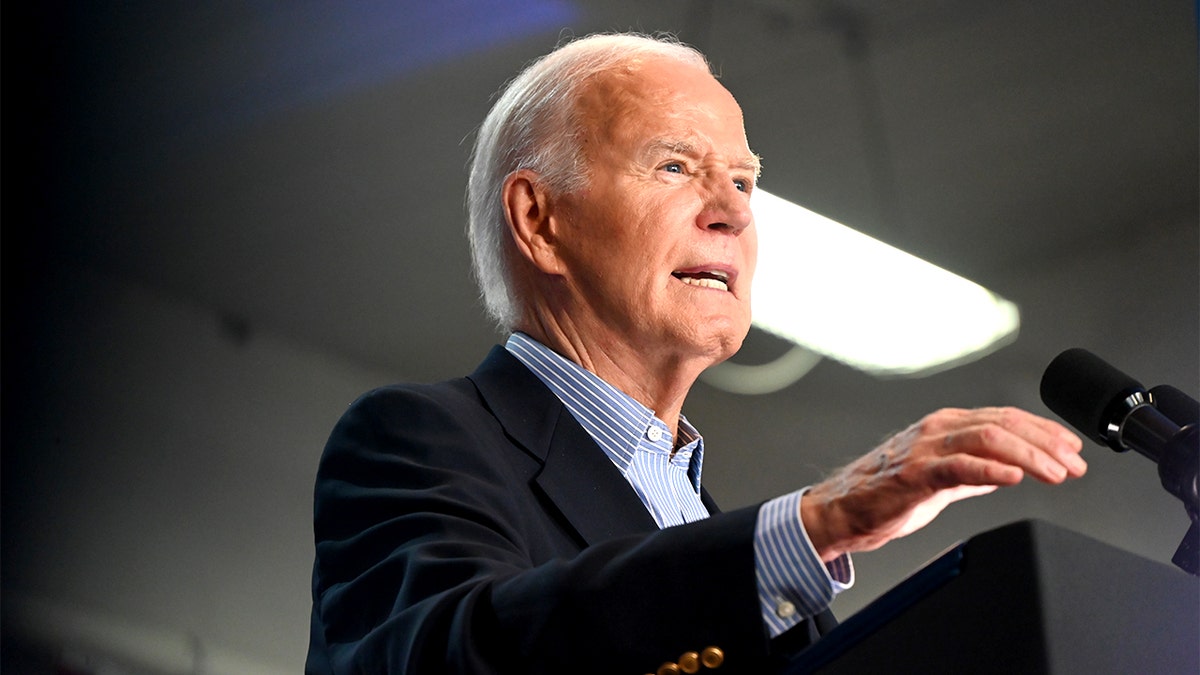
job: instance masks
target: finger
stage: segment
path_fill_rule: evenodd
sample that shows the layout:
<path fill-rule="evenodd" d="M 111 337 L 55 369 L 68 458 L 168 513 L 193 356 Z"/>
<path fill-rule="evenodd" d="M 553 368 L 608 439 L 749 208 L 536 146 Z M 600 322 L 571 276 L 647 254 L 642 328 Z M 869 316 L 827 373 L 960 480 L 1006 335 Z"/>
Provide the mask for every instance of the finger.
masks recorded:
<path fill-rule="evenodd" d="M 997 423 L 1016 433 L 1032 443 L 1052 453 L 1068 470 L 1070 474 L 1077 477 L 1086 472 L 1087 464 L 1079 455 L 1083 445 L 1079 436 L 1064 426 L 1053 420 L 1016 408 L 994 408 L 989 410 L 997 419 Z"/>
<path fill-rule="evenodd" d="M 1082 476 L 1087 470 L 1087 463 L 1080 455 L 1083 445 L 1081 438 L 1076 434 L 1054 421 L 1038 416 L 1026 413 L 1033 424 L 1039 428 L 1053 440 L 1040 444 L 1055 456 L 1057 460 L 1067 468 L 1069 475 L 1076 478 Z"/>
<path fill-rule="evenodd" d="M 984 424 L 996 424 L 1020 435 L 1028 435 L 1028 440 L 1037 444 L 1049 446 L 1061 442 L 1069 452 L 1078 452 L 1083 443 L 1076 434 L 1057 422 L 1014 407 L 986 407 L 973 409 L 944 408 L 928 416 L 916 425 L 922 433 L 932 437 L 951 435 L 960 430 Z"/>
<path fill-rule="evenodd" d="M 1016 467 L 1042 481 L 1049 483 L 1060 483 L 1068 477 L 1069 470 L 1056 456 L 1029 442 L 1020 436 L 1004 428 L 994 424 L 986 424 L 957 432 L 950 443 L 951 449 L 960 454 L 976 456 Z"/>
<path fill-rule="evenodd" d="M 1087 464 L 1079 455 L 1082 444 L 1078 437 L 1052 421 L 1015 408 L 979 409 L 976 414 L 961 421 L 975 425 L 958 429 L 943 439 L 944 452 L 967 452 L 1015 463 L 1042 480 L 1058 483 L 1068 476 L 1078 477 L 1086 472 Z"/>
<path fill-rule="evenodd" d="M 951 490 L 964 486 L 973 487 L 977 486 L 985 488 L 979 494 L 989 492 L 997 486 L 1015 485 L 1023 479 L 1024 472 L 1020 467 L 1005 462 L 967 454 L 956 454 L 941 459 L 931 464 L 927 474 L 930 488 L 937 490 Z M 965 496 L 971 496 L 969 491 Z"/>

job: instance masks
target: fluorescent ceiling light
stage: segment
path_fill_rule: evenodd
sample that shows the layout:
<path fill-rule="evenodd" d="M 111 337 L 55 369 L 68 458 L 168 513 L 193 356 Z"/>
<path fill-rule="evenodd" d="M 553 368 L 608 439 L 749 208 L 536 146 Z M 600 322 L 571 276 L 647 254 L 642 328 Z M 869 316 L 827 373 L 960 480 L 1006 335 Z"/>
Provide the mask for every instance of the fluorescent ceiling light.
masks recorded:
<path fill-rule="evenodd" d="M 755 325 L 809 350 L 879 376 L 917 376 L 930 374 L 975 359 L 1015 339 L 1019 324 L 1018 307 L 979 285 L 758 188 L 751 199 L 759 240 L 759 256 L 751 300 Z"/>

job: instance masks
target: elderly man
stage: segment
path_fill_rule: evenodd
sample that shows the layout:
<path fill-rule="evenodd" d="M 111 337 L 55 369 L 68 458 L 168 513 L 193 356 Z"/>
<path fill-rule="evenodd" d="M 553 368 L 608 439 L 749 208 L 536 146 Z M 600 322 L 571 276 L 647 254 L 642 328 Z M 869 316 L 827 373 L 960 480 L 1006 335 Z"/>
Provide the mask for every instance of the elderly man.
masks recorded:
<path fill-rule="evenodd" d="M 1052 484 L 1084 473 L 1079 439 L 1058 424 L 1015 409 L 947 410 L 934 413 L 820 484 L 738 511 L 720 513 L 700 484 L 703 441 L 680 411 L 700 371 L 733 355 L 748 331 L 757 239 L 749 203 L 760 165 L 747 145 L 740 108 L 696 51 L 674 42 L 632 35 L 602 35 L 572 41 L 533 64 L 506 87 L 479 132 L 469 184 L 470 235 L 478 278 L 489 310 L 511 336 L 469 377 L 432 385 L 399 385 L 372 391 L 353 404 L 332 432 L 316 484 L 314 606 L 308 669 L 311 673 L 395 673 L 689 672 L 718 667 L 724 672 L 762 673 L 833 626 L 828 604 L 853 578 L 848 554 L 877 547 L 926 524 L 949 502 L 1033 477 Z"/>

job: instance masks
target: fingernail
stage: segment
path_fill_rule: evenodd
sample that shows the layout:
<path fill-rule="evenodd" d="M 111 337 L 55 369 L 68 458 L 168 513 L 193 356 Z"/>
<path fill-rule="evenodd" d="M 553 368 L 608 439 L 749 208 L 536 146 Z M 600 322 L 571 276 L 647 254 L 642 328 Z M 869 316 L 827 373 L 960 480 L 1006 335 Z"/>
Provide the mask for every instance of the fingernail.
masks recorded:
<path fill-rule="evenodd" d="M 1087 463 L 1080 455 L 1073 453 L 1068 453 L 1065 460 L 1075 472 L 1081 474 L 1087 470 Z"/>

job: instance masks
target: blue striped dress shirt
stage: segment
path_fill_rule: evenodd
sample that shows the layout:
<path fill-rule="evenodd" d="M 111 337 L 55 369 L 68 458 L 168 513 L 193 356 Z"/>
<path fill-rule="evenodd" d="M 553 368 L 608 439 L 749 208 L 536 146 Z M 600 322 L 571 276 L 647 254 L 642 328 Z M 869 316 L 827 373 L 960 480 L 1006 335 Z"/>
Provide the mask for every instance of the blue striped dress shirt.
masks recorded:
<path fill-rule="evenodd" d="M 680 417 L 678 450 L 665 423 L 654 416 L 654 412 L 585 369 L 519 331 L 509 337 L 505 348 L 546 384 L 595 441 L 631 485 L 660 528 L 696 521 L 710 516 L 699 497 L 704 439 L 684 417 Z M 755 536 L 756 578 L 764 623 L 772 638 L 827 607 L 835 595 L 853 583 L 853 567 L 845 555 L 827 566 L 819 559 L 799 519 L 799 502 L 803 489 L 766 502 L 759 511 Z"/>

